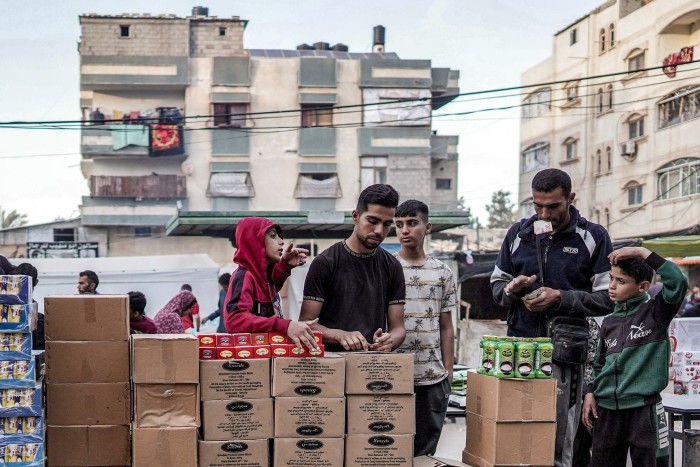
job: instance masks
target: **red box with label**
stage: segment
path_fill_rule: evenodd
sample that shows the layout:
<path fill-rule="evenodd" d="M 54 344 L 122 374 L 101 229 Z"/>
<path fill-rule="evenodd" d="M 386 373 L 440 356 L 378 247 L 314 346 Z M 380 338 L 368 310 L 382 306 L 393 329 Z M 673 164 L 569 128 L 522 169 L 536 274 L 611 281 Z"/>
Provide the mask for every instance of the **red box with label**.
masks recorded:
<path fill-rule="evenodd" d="M 255 358 L 255 351 L 253 346 L 247 345 L 249 346 L 240 346 L 234 347 L 234 359 L 250 359 Z"/>
<path fill-rule="evenodd" d="M 269 333 L 269 341 L 270 345 L 275 344 L 288 344 L 289 342 L 286 334 L 282 333 L 275 332 L 273 333 Z"/>
<path fill-rule="evenodd" d="M 309 357 L 323 357 L 325 354 L 325 347 L 323 344 L 319 344 L 319 350 L 308 350 L 307 348 L 307 353 Z"/>
<path fill-rule="evenodd" d="M 232 345 L 236 347 L 243 346 L 252 346 L 252 335 L 249 333 L 235 333 L 231 334 L 232 340 Z"/>
<path fill-rule="evenodd" d="M 290 349 L 288 344 L 270 344 L 271 352 L 271 357 L 290 357 Z"/>
<path fill-rule="evenodd" d="M 290 357 L 295 357 L 302 358 L 307 357 L 309 356 L 308 351 L 308 349 L 304 346 L 303 345 L 301 349 L 297 348 L 295 344 L 289 344 L 290 352 Z"/>
<path fill-rule="evenodd" d="M 207 360 L 216 359 L 217 357 L 217 353 L 216 348 L 212 347 L 203 347 L 199 349 L 199 356 L 200 360 Z"/>
<path fill-rule="evenodd" d="M 262 345 L 260 346 L 254 346 L 254 358 L 270 358 L 271 356 L 271 350 L 269 345 Z"/>
<path fill-rule="evenodd" d="M 323 343 L 323 335 L 322 333 L 318 331 L 314 331 L 313 333 L 316 343 L 320 345 L 321 344 Z"/>
<path fill-rule="evenodd" d="M 200 347 L 205 347 L 212 348 L 217 346 L 215 334 L 198 334 L 199 346 Z"/>
<path fill-rule="evenodd" d="M 231 334 L 220 333 L 222 334 L 215 334 L 216 338 L 216 346 L 219 347 L 233 347 L 234 345 L 233 339 Z"/>
<path fill-rule="evenodd" d="M 217 347 L 216 350 L 216 359 L 230 359 L 234 358 L 234 347 Z"/>
<path fill-rule="evenodd" d="M 258 346 L 261 345 L 269 345 L 268 334 L 269 333 L 253 333 L 252 336 L 252 345 Z"/>

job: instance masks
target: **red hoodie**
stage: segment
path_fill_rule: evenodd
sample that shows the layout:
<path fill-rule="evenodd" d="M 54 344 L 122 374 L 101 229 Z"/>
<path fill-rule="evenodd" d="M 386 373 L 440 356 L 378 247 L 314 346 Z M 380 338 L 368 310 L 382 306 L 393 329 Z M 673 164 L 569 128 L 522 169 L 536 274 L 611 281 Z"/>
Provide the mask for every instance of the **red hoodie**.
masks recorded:
<path fill-rule="evenodd" d="M 287 332 L 290 320 L 282 318 L 280 300 L 278 292 L 291 272 L 291 267 L 284 261 L 279 261 L 273 266 L 268 266 L 265 248 L 265 233 L 271 228 L 275 228 L 279 236 L 283 238 L 280 226 L 265 218 L 249 217 L 238 222 L 235 235 L 237 248 L 233 260 L 238 266 L 231 279 L 225 300 L 225 330 L 230 333 L 253 332 Z"/>

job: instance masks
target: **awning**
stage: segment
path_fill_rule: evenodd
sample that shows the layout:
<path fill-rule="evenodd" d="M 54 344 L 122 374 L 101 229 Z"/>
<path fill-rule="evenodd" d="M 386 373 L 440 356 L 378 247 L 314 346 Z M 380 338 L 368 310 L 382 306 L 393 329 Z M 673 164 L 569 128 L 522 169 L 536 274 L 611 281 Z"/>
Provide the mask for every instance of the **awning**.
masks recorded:
<path fill-rule="evenodd" d="M 700 256 L 700 235 L 688 235 L 682 236 L 665 237 L 645 240 L 642 241 L 642 246 L 651 250 L 664 257 L 682 257 Z"/>
<path fill-rule="evenodd" d="M 689 257 L 671 258 L 673 262 L 677 265 L 696 265 L 700 264 L 700 256 L 691 256 Z"/>

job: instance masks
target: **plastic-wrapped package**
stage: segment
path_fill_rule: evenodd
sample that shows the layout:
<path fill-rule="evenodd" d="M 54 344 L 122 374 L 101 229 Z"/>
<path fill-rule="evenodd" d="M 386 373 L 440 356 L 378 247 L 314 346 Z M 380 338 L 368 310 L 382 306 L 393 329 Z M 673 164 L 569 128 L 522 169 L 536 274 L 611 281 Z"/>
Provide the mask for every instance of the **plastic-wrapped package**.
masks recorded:
<path fill-rule="evenodd" d="M 37 382 L 34 388 L 8 388 L 0 389 L 0 417 L 10 417 L 15 416 L 28 417 L 33 416 L 38 417 L 42 415 L 42 387 L 40 382 Z"/>
<path fill-rule="evenodd" d="M 32 301 L 32 278 L 24 275 L 0 275 L 0 304 L 8 304 L 12 305 L 19 304 L 30 304 Z"/>
<path fill-rule="evenodd" d="M 30 304 L 20 304 L 14 305 L 0 304 L 0 332 L 18 332 L 31 333 L 36 327 L 38 316 L 38 303 L 32 303 Z"/>
<path fill-rule="evenodd" d="M 7 444 L 0 444 L 0 457 L 4 462 L 0 463 L 4 467 L 44 467 L 45 451 L 43 443 L 9 443 Z"/>
<path fill-rule="evenodd" d="M 0 361 L 6 361 L 29 360 L 32 358 L 32 336 L 30 333 L 12 332 L 0 332 Z"/>
<path fill-rule="evenodd" d="M 21 417 L 16 416 L 0 418 L 0 444 L 14 444 L 37 443 L 42 443 L 44 440 L 45 429 L 44 418 L 37 416 Z"/>
<path fill-rule="evenodd" d="M 0 389 L 5 388 L 31 388 L 35 387 L 37 379 L 36 363 L 36 359 L 30 360 L 6 361 L 0 361 Z"/>

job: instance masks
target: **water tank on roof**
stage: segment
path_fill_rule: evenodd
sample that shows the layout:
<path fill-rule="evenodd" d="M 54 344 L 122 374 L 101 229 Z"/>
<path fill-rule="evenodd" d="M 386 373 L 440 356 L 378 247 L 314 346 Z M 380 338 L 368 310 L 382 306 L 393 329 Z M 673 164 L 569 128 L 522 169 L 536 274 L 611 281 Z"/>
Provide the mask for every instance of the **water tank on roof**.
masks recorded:
<path fill-rule="evenodd" d="M 378 53 L 383 53 L 385 50 L 385 26 L 378 25 L 373 28 L 373 52 Z"/>
<path fill-rule="evenodd" d="M 346 45 L 341 43 L 337 43 L 331 47 L 331 50 L 341 52 L 347 52 L 349 51 L 349 47 Z"/>
<path fill-rule="evenodd" d="M 199 6 L 195 6 L 192 10 L 192 16 L 208 16 L 208 7 Z"/>
<path fill-rule="evenodd" d="M 304 43 L 299 45 L 296 47 L 296 50 L 315 50 L 313 46 L 312 46 L 308 44 Z"/>
<path fill-rule="evenodd" d="M 330 44 L 325 42 L 317 42 L 313 44 L 314 49 L 317 50 L 330 50 Z"/>

